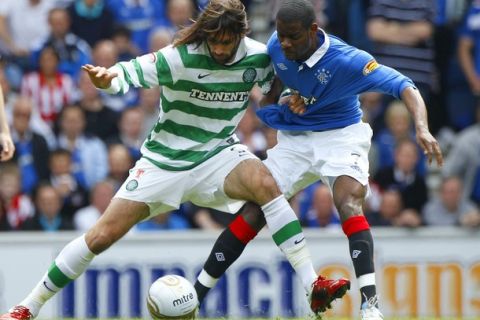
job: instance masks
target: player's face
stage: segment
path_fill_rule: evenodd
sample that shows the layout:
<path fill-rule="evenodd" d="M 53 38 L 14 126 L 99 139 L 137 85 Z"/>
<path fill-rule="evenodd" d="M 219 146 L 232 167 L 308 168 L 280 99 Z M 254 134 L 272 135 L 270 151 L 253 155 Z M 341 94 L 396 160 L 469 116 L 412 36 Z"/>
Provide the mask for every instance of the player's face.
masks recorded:
<path fill-rule="evenodd" d="M 208 37 L 206 41 L 209 50 L 212 57 L 216 62 L 220 64 L 224 64 L 228 63 L 232 61 L 235 55 L 239 45 L 241 37 L 233 34 L 224 33 L 222 34 L 215 34 Z"/>
<path fill-rule="evenodd" d="M 287 59 L 303 61 L 309 58 L 309 57 L 316 49 L 316 33 L 318 28 L 316 24 L 312 24 L 310 28 L 305 28 L 301 21 L 295 22 L 284 22 L 277 19 L 276 24 L 277 35 L 281 45 L 283 52 Z"/>

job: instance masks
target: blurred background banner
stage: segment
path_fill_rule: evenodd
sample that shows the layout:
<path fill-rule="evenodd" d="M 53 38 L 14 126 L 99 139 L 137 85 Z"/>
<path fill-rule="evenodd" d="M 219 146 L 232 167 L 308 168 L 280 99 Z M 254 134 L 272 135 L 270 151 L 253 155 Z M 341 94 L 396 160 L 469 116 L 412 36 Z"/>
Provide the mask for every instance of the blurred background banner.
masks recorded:
<path fill-rule="evenodd" d="M 449 318 L 480 317 L 480 233 L 462 229 L 430 227 L 416 230 L 375 228 L 374 233 L 376 240 L 375 257 L 377 264 L 377 281 L 385 316 L 451 317 Z M 41 319 L 113 317 L 132 318 L 147 316 L 145 302 L 148 286 L 158 277 L 168 273 L 175 273 L 183 275 L 193 282 L 217 235 L 215 232 L 189 231 L 177 231 L 151 234 L 131 234 L 96 259 L 86 273 L 56 297 L 54 303 L 47 304 L 40 315 Z M 210 293 L 202 307 L 201 315 L 211 317 L 285 317 L 306 315 L 308 309 L 300 284 L 293 274 L 288 263 L 272 242 L 267 232 L 263 233 L 248 246 L 245 253 L 229 270 L 227 274 Z M 17 302 L 28 292 L 61 249 L 74 235 L 70 232 L 54 234 L 27 233 L 9 234 L 0 234 L 1 259 L 0 264 L 0 309 L 6 309 Z M 306 234 L 315 265 L 322 274 L 329 277 L 342 276 L 353 279 L 354 273 L 348 253 L 347 241 L 338 229 L 327 229 L 322 232 L 308 230 Z M 333 311 L 336 316 L 358 316 L 359 298 L 355 280 L 350 292 L 341 300 L 335 302 Z M 223 254 L 217 252 L 217 259 L 221 261 Z"/>

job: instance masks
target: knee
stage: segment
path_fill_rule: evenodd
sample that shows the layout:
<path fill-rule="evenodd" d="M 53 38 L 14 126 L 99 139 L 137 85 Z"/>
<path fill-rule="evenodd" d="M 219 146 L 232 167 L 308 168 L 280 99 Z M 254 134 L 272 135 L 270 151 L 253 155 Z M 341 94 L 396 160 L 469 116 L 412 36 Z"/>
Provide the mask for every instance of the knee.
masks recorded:
<path fill-rule="evenodd" d="M 113 234 L 104 228 L 95 228 L 88 231 L 85 237 L 86 241 L 88 247 L 93 253 L 98 255 L 107 249 L 117 240 L 114 234 Z"/>
<path fill-rule="evenodd" d="M 281 192 L 275 180 L 272 175 L 268 172 L 261 172 L 258 177 L 256 183 L 257 187 L 254 191 L 254 195 L 260 205 L 267 203 L 277 197 L 281 195 Z"/>
<path fill-rule="evenodd" d="M 363 199 L 361 199 L 357 197 L 352 196 L 348 196 L 341 200 L 337 205 L 337 209 L 340 215 L 342 221 L 344 221 L 349 218 L 353 216 L 362 214 L 363 210 L 362 205 L 363 207 Z"/>
<path fill-rule="evenodd" d="M 281 194 L 281 193 L 275 180 L 272 175 L 268 174 L 266 174 L 262 176 L 261 183 L 261 187 L 273 195 L 277 196 Z"/>

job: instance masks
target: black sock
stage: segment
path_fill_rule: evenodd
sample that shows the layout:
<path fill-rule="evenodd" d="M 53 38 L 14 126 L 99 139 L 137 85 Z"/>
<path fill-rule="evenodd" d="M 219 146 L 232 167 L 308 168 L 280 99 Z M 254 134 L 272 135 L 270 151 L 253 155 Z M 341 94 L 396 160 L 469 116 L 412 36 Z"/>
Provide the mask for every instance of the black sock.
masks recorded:
<path fill-rule="evenodd" d="M 368 229 L 350 235 L 349 240 L 349 244 L 350 252 L 356 275 L 357 278 L 363 275 L 375 273 L 373 258 L 374 247 L 373 240 L 370 230 Z M 362 304 L 371 298 L 375 297 L 376 293 L 376 285 L 368 285 L 360 288 L 361 296 L 361 302 Z"/>
<path fill-rule="evenodd" d="M 205 297 L 211 288 L 209 288 L 203 285 L 197 280 L 194 285 L 195 290 L 197 294 L 200 305 L 202 303 Z"/>
<path fill-rule="evenodd" d="M 215 243 L 203 268 L 211 277 L 220 278 L 234 261 L 240 256 L 247 244 L 242 243 L 232 232 L 230 228 L 226 228 L 218 238 Z M 199 301 L 201 304 L 206 295 L 211 288 L 209 288 L 201 284 L 197 279 L 194 286 L 197 292 Z"/>

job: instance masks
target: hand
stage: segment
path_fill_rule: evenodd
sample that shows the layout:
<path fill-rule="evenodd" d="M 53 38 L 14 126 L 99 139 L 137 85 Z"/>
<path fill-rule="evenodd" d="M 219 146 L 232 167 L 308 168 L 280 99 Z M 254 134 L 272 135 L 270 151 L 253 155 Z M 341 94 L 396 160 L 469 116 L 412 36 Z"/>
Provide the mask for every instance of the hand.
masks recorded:
<path fill-rule="evenodd" d="M 10 160 L 13 156 L 15 149 L 15 147 L 11 138 L 10 134 L 4 133 L 0 133 L 0 161 L 6 161 Z"/>
<path fill-rule="evenodd" d="M 428 159 L 428 163 L 431 164 L 434 156 L 439 167 L 443 166 L 443 157 L 442 152 L 439 145 L 437 141 L 431 134 L 428 129 L 424 127 L 416 128 L 416 138 L 417 142 L 423 150 Z"/>
<path fill-rule="evenodd" d="M 98 66 L 95 66 L 88 64 L 82 66 L 82 69 L 85 70 L 88 74 L 92 83 L 98 88 L 102 89 L 106 89 L 110 87 L 112 79 L 113 79 L 118 76 L 118 75 L 119 74 L 110 72 L 107 68 Z"/>
<path fill-rule="evenodd" d="M 303 98 L 298 94 L 296 93 L 291 95 L 280 99 L 280 104 L 288 104 L 289 109 L 294 113 L 297 114 L 302 114 L 306 111 L 306 107 Z"/>

